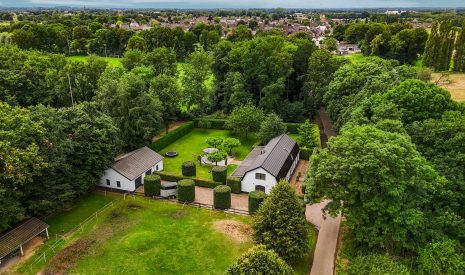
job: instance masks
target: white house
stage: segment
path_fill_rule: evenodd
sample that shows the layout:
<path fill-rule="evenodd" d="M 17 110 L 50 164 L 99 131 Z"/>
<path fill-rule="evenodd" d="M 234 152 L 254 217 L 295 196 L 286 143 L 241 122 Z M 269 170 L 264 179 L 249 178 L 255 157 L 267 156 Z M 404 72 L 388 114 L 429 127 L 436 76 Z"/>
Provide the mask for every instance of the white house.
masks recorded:
<path fill-rule="evenodd" d="M 265 146 L 256 146 L 243 161 L 240 166 L 238 166 L 231 176 L 241 178 L 241 191 L 246 192 L 250 192 L 256 190 L 261 190 L 268 194 L 278 181 L 282 179 L 289 180 L 299 160 L 299 148 L 296 142 L 286 134 L 284 134 L 274 138 Z"/>
<path fill-rule="evenodd" d="M 99 186 L 116 189 L 132 192 L 136 190 L 143 182 L 144 177 L 151 174 L 155 171 L 163 171 L 163 157 L 159 154 L 147 147 L 143 147 L 138 149 L 117 158 L 110 168 L 106 170 L 104 175 L 102 177 Z"/>

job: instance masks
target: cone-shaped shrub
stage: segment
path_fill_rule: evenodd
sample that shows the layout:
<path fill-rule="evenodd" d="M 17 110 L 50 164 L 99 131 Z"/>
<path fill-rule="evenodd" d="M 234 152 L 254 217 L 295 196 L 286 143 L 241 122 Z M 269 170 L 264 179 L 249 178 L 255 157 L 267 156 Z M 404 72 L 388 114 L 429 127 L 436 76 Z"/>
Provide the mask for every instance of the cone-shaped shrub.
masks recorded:
<path fill-rule="evenodd" d="M 145 196 L 159 196 L 160 194 L 161 182 L 161 178 L 159 175 L 153 174 L 152 175 L 148 175 L 144 177 L 144 192 Z"/>
<path fill-rule="evenodd" d="M 181 180 L 177 183 L 178 195 L 178 200 L 184 202 L 193 202 L 195 199 L 195 184 L 193 180 L 189 179 L 183 179 L 185 180 Z"/>
<path fill-rule="evenodd" d="M 221 185 L 214 188 L 214 207 L 218 209 L 227 209 L 231 207 L 231 188 L 225 185 Z"/>

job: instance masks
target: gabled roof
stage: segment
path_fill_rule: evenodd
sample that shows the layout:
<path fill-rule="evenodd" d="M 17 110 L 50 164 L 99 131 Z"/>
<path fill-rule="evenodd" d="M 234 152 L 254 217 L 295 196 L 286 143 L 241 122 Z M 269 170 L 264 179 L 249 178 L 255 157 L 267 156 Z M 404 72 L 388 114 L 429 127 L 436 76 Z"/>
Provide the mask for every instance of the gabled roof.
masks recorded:
<path fill-rule="evenodd" d="M 278 179 L 285 178 L 288 172 L 297 156 L 299 152 L 299 148 L 296 142 L 286 134 L 284 134 L 279 136 L 272 139 L 265 147 L 261 148 L 261 152 L 248 167 L 247 169 L 242 168 L 242 171 L 244 171 L 244 175 L 249 172 L 258 168 L 262 168 L 272 175 Z"/>
<path fill-rule="evenodd" d="M 0 235 L 0 259 L 1 259 L 17 249 L 19 246 L 24 244 L 41 233 L 50 226 L 39 219 L 33 217 L 29 219 L 8 231 Z"/>
<path fill-rule="evenodd" d="M 122 156 L 116 159 L 111 168 L 125 177 L 131 181 L 137 178 L 161 161 L 164 160 L 162 156 L 149 148 L 145 146 Z"/>

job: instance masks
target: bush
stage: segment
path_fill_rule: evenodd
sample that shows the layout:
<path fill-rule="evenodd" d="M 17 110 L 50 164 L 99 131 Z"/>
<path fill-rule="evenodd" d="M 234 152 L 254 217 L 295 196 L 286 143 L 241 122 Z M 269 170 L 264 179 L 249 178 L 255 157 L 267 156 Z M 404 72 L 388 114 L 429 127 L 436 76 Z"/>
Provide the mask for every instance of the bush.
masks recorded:
<path fill-rule="evenodd" d="M 253 223 L 254 232 L 253 237 L 256 244 L 264 244 L 268 248 L 273 250 L 288 263 L 292 262 L 299 259 L 309 251 L 309 228 L 302 206 L 302 202 L 296 195 L 294 190 L 287 181 L 281 180 L 278 184 L 273 187 L 269 196 L 264 200 L 254 216 Z"/>
<path fill-rule="evenodd" d="M 291 267 L 278 256 L 275 252 L 271 250 L 267 250 L 264 245 L 258 245 L 251 248 L 238 258 L 236 262 L 231 265 L 228 269 L 225 274 L 229 275 L 244 274 L 275 274 L 288 275 L 295 274 Z"/>
<path fill-rule="evenodd" d="M 309 160 L 310 157 L 313 152 L 313 149 L 305 148 L 300 148 L 300 159 L 305 160 Z"/>
<path fill-rule="evenodd" d="M 182 175 L 185 176 L 196 176 L 196 164 L 192 161 L 185 161 L 187 162 L 183 162 L 182 167 Z"/>
<path fill-rule="evenodd" d="M 195 199 L 195 184 L 193 180 L 191 179 L 182 179 L 184 180 L 180 180 L 177 184 L 178 194 L 178 200 L 184 202 L 193 202 Z"/>
<path fill-rule="evenodd" d="M 231 188 L 225 185 L 221 185 L 214 188 L 214 207 L 218 209 L 227 209 L 231 207 Z"/>
<path fill-rule="evenodd" d="M 189 133 L 194 129 L 194 122 L 190 121 L 188 122 L 187 122 L 181 126 L 173 130 L 164 136 L 157 140 L 153 142 L 150 146 L 151 149 L 155 151 L 160 151 L 172 143 Z"/>
<path fill-rule="evenodd" d="M 196 128 L 215 129 L 225 129 L 227 120 L 225 119 L 195 119 L 194 122 L 194 124 Z"/>
<path fill-rule="evenodd" d="M 211 172 L 212 174 L 212 178 L 214 182 L 220 182 L 224 184 L 226 184 L 227 174 L 227 167 L 225 166 L 214 166 Z"/>
<path fill-rule="evenodd" d="M 176 182 L 185 179 L 190 179 L 194 180 L 196 186 L 202 187 L 209 188 L 213 189 L 215 187 L 222 184 L 221 182 L 215 182 L 206 179 L 192 178 L 180 175 L 164 172 L 155 172 L 155 174 L 159 175 L 163 181 L 164 180 L 174 182 Z"/>
<path fill-rule="evenodd" d="M 419 264 L 419 268 L 423 273 L 421 274 L 464 274 L 465 266 L 465 262 L 464 255 L 457 249 L 458 245 L 454 241 L 446 239 L 447 240 L 435 241 L 429 244 L 424 248 L 420 250 L 418 260 Z"/>
<path fill-rule="evenodd" d="M 268 196 L 262 191 L 253 191 L 249 193 L 248 198 L 248 206 L 249 212 L 250 214 L 254 214 L 258 209 L 260 205 L 265 199 Z"/>
<path fill-rule="evenodd" d="M 159 175 L 153 174 L 152 175 L 148 175 L 144 177 L 144 192 L 145 196 L 158 196 L 160 195 L 161 183 L 161 178 Z"/>
<path fill-rule="evenodd" d="M 232 193 L 238 194 L 241 193 L 241 180 L 240 178 L 232 177 L 228 177 L 227 180 L 227 187 L 228 185 L 231 189 Z"/>
<path fill-rule="evenodd" d="M 298 128 L 300 127 L 301 123 L 285 123 L 285 124 L 287 128 L 287 133 L 294 134 L 298 134 Z"/>
<path fill-rule="evenodd" d="M 410 274 L 407 268 L 387 255 L 379 255 L 374 254 L 370 255 L 364 256 L 359 256 L 349 262 L 349 264 L 342 270 L 341 270 L 340 274 L 351 275 L 365 274 L 382 275 L 405 275 Z"/>

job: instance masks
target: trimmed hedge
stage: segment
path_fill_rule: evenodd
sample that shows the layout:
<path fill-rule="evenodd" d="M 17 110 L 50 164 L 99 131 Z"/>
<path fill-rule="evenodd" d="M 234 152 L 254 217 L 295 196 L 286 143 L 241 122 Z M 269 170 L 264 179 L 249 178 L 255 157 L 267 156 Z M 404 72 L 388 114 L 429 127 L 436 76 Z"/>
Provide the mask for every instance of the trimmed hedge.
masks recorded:
<path fill-rule="evenodd" d="M 163 172 L 155 172 L 155 174 L 159 175 L 163 181 L 164 180 L 174 182 L 176 182 L 185 179 L 190 179 L 194 180 L 196 186 L 202 187 L 209 188 L 213 189 L 215 187 L 223 184 L 220 182 L 216 182 L 204 179 L 186 177 L 186 176 L 179 175 Z"/>
<path fill-rule="evenodd" d="M 213 181 L 218 182 L 222 182 L 220 183 L 226 184 L 227 176 L 227 167 L 225 166 L 214 166 L 211 172 Z"/>
<path fill-rule="evenodd" d="M 192 161 L 185 161 L 187 162 L 183 162 L 182 167 L 182 175 L 185 176 L 196 176 L 196 164 Z"/>
<path fill-rule="evenodd" d="M 158 196 L 160 195 L 161 183 L 161 178 L 159 175 L 153 174 L 152 175 L 148 175 L 144 177 L 144 192 L 145 196 Z"/>
<path fill-rule="evenodd" d="M 310 157 L 313 151 L 313 149 L 311 150 L 307 148 L 300 148 L 300 159 L 305 160 L 309 160 Z"/>
<path fill-rule="evenodd" d="M 178 200 L 184 202 L 193 202 L 195 199 L 195 184 L 193 180 L 189 179 L 183 179 L 178 182 L 177 185 L 178 196 Z"/>
<path fill-rule="evenodd" d="M 227 180 L 227 187 L 228 185 L 231 189 L 231 192 L 237 194 L 241 193 L 241 179 L 236 177 L 228 177 Z"/>
<path fill-rule="evenodd" d="M 249 193 L 248 200 L 248 204 L 249 212 L 250 214 L 254 214 L 258 209 L 260 205 L 265 199 L 268 196 L 262 191 L 253 191 Z"/>
<path fill-rule="evenodd" d="M 226 124 L 227 120 L 225 119 L 194 119 L 194 124 L 196 128 L 215 129 L 226 129 Z"/>
<path fill-rule="evenodd" d="M 214 188 L 214 207 L 218 209 L 229 209 L 231 206 L 231 188 L 225 185 L 221 185 Z"/>
<path fill-rule="evenodd" d="M 157 140 L 153 142 L 150 146 L 151 149 L 155 151 L 160 151 L 177 140 L 189 133 L 194 129 L 194 122 L 190 121 L 173 130 L 164 136 Z"/>
<path fill-rule="evenodd" d="M 287 132 L 293 134 L 298 134 L 298 130 L 299 126 L 303 123 L 285 123 L 285 124 L 287 128 Z"/>

